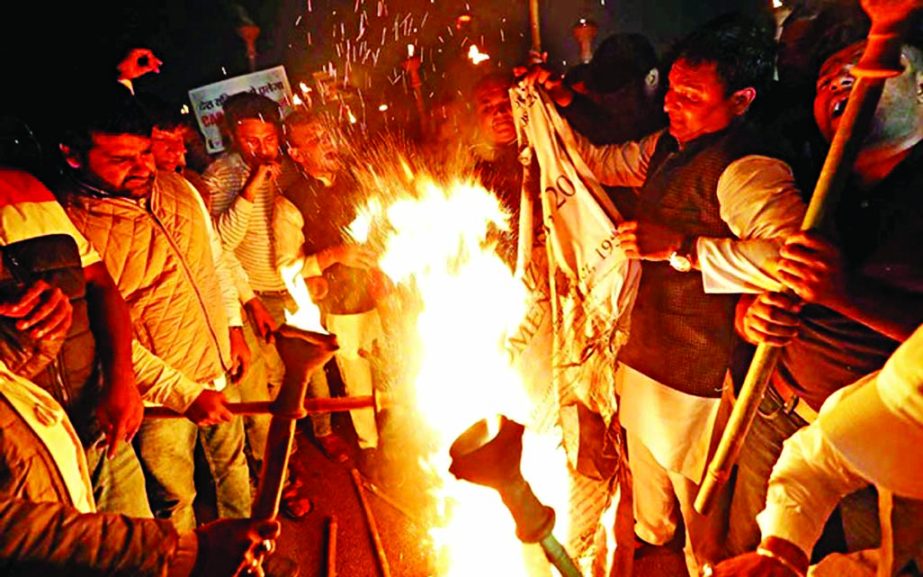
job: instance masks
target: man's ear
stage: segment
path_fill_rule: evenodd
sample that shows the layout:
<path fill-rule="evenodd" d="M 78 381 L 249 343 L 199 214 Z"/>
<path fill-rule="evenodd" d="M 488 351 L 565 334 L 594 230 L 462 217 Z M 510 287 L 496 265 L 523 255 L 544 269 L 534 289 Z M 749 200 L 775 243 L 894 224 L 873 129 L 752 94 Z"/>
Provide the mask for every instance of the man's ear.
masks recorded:
<path fill-rule="evenodd" d="M 923 103 L 923 71 L 918 71 L 916 74 L 916 97 L 918 103 Z"/>
<path fill-rule="evenodd" d="M 302 154 L 299 148 L 293 147 L 288 144 L 284 145 L 285 152 L 292 160 L 299 164 L 300 164 L 303 159 Z"/>
<path fill-rule="evenodd" d="M 757 93 L 756 89 L 752 87 L 747 87 L 734 92 L 731 96 L 732 104 L 735 115 L 740 116 L 746 113 L 756 97 Z"/>
<path fill-rule="evenodd" d="M 66 144 L 59 144 L 59 149 L 65 161 L 70 168 L 78 170 L 84 165 L 81 156 L 76 151 Z"/>

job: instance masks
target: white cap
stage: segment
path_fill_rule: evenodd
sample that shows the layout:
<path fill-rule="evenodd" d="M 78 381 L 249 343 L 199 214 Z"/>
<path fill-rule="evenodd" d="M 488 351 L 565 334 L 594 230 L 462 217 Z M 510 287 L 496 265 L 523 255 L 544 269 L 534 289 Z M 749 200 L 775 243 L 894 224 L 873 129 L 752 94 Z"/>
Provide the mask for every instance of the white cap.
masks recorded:
<path fill-rule="evenodd" d="M 870 481 L 901 496 L 923 500 L 923 324 L 892 355 L 881 370 L 836 393 L 824 405 L 818 423 L 828 441 L 857 471 Z"/>

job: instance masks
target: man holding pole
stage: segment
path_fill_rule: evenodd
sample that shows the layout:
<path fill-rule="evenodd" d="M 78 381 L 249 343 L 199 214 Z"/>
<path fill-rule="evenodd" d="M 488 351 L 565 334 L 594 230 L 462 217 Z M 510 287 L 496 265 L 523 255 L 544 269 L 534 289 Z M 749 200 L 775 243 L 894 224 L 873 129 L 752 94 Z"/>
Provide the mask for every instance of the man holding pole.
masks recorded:
<path fill-rule="evenodd" d="M 765 504 L 768 478 L 787 438 L 816 419 L 816 412 L 831 394 L 880 366 L 923 320 L 923 258 L 917 246 L 923 225 L 922 169 L 923 147 L 923 51 L 906 43 L 901 52 L 902 73 L 886 82 L 868 135 L 864 140 L 831 226 L 821 232 L 802 233 L 789 239 L 781 253 L 779 277 L 799 298 L 773 293 L 742 300 L 738 312 L 738 330 L 747 341 L 783 346 L 779 362 L 741 455 L 731 508 L 729 553 L 738 554 L 755 549 L 760 537 L 755 517 Z M 855 80 L 850 73 L 867 45 L 863 40 L 833 53 L 821 68 L 814 105 L 815 120 L 826 139 L 832 139 Z M 863 527 L 843 520 L 848 545 Z M 906 547 L 899 537 L 896 562 L 919 552 Z M 896 515 L 909 515 L 910 503 L 897 503 Z"/>
<path fill-rule="evenodd" d="M 670 87 L 664 100 L 670 127 L 639 141 L 596 148 L 578 137 L 579 152 L 602 185 L 639 187 L 637 220 L 619 224 L 617 240 L 628 256 L 645 261 L 628 341 L 620 353 L 621 421 L 627 432 L 628 450 L 634 481 L 636 536 L 657 546 L 671 541 L 681 515 L 686 529 L 686 561 L 693 576 L 703 562 L 720 557 L 720 515 L 702 516 L 692 509 L 718 417 L 721 398 L 734 343 L 733 320 L 737 294 L 779 286 L 769 270 L 784 237 L 795 232 L 805 211 L 789 167 L 766 150 L 766 137 L 753 130 L 744 117 L 772 74 L 772 41 L 755 24 L 737 17 L 724 17 L 693 33 L 679 45 L 678 56 L 669 73 Z"/>

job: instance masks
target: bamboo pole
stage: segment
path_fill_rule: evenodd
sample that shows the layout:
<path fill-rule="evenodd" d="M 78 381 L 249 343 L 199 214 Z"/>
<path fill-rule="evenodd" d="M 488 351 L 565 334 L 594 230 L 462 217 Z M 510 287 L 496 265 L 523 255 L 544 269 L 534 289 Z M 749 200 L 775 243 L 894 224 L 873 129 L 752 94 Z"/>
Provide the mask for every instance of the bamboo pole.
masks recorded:
<path fill-rule="evenodd" d="M 387 393 L 381 393 L 376 391 L 372 396 L 362 396 L 323 398 L 313 398 L 305 399 L 303 405 L 305 415 L 344 412 L 371 407 L 378 411 L 389 406 L 389 398 Z M 254 401 L 252 402 L 226 403 L 226 406 L 230 412 L 236 415 L 252 415 L 271 414 L 274 402 L 270 401 Z M 145 408 L 144 416 L 152 418 L 180 418 L 185 416 L 167 407 L 158 406 Z"/>
<path fill-rule="evenodd" d="M 530 0 L 529 3 L 530 27 L 531 37 L 531 51 L 540 56 L 542 52 L 541 34 L 540 27 L 540 11 L 539 0 Z"/>
<path fill-rule="evenodd" d="M 373 512 L 365 491 L 361 476 L 358 470 L 354 468 L 351 471 L 351 476 L 357 492 L 367 523 L 369 531 L 373 544 L 376 557 L 382 577 L 391 577 L 390 568 L 385 551 Z"/>
<path fill-rule="evenodd" d="M 326 569 L 327 571 L 327 577 L 336 577 L 337 574 L 336 563 L 337 537 L 338 533 L 338 521 L 336 516 L 330 516 L 328 523 L 327 559 Z"/>
<path fill-rule="evenodd" d="M 861 145 L 861 140 L 871 122 L 886 79 L 901 73 L 900 58 L 901 41 L 911 14 L 923 7 L 923 0 L 863 0 L 862 5 L 871 18 L 872 24 L 863 56 L 851 73 L 856 77 L 846 108 L 832 142 L 801 227 L 804 231 L 818 228 L 836 205 L 844 184 L 851 171 Z M 695 509 L 704 515 L 712 508 L 721 488 L 729 477 L 751 426 L 778 360 L 781 349 L 764 343 L 758 346 L 740 393 L 714 456 L 710 462 L 695 502 Z"/>

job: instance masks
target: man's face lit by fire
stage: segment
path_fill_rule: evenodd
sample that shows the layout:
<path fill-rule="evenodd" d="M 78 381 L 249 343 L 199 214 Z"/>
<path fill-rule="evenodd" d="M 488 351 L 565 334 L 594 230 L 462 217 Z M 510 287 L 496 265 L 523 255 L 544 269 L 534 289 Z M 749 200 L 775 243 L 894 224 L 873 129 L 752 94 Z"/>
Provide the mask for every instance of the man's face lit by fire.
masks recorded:
<path fill-rule="evenodd" d="M 669 132 L 681 145 L 704 135 L 720 131 L 728 127 L 735 118 L 744 114 L 755 96 L 755 90 L 749 88 L 728 94 L 725 84 L 717 72 L 717 64 L 713 62 L 705 62 L 694 64 L 680 58 L 673 65 L 669 74 L 669 87 L 665 96 L 664 109 L 669 118 Z"/>
<path fill-rule="evenodd" d="M 494 146 L 502 146 L 512 143 L 516 138 L 516 134 L 509 94 L 507 90 L 499 86 L 489 86 L 475 93 L 475 104 L 480 130 L 483 136 Z"/>
<path fill-rule="evenodd" d="M 155 162 L 158 170 L 173 172 L 181 171 L 186 165 L 185 157 L 186 151 L 183 127 L 166 130 L 155 127 L 152 132 L 152 150 Z"/>
<path fill-rule="evenodd" d="M 309 174 L 313 176 L 328 176 L 337 172 L 340 167 L 340 160 L 335 138 L 320 120 L 289 127 L 287 134 L 290 156 L 296 162 Z"/>
<path fill-rule="evenodd" d="M 913 49 L 905 46 L 901 55 L 901 65 L 905 68 L 900 75 L 887 80 L 884 85 L 883 92 L 864 143 L 865 146 L 877 146 L 901 143 L 917 135 L 923 122 L 923 72 L 916 69 L 910 56 Z M 828 141 L 832 140 L 844 112 L 855 81 L 850 73 L 861 57 L 867 43 L 863 41 L 844 48 L 828 58 L 821 68 L 817 82 L 814 104 L 814 117 L 821 132 Z"/>
<path fill-rule="evenodd" d="M 136 198 L 146 198 L 151 194 L 156 172 L 156 167 L 152 151 L 151 138 L 130 134 L 115 134 L 91 133 L 92 146 L 87 153 L 82 169 L 84 175 L 89 181 L 114 194 Z"/>
<path fill-rule="evenodd" d="M 236 148 L 245 162 L 252 167 L 277 161 L 280 155 L 279 146 L 280 142 L 278 129 L 275 124 L 254 118 L 247 118 L 239 121 L 233 128 L 233 136 Z"/>

